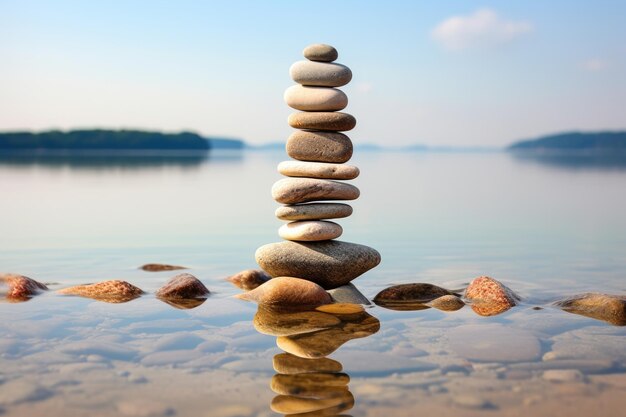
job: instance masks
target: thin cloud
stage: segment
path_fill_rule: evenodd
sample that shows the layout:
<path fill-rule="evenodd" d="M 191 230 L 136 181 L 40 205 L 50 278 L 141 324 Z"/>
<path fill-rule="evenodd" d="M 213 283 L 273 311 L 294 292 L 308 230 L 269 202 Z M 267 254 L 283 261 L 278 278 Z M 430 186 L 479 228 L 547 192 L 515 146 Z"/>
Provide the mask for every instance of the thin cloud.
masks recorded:
<path fill-rule="evenodd" d="M 445 20 L 435 27 L 431 34 L 433 39 L 449 50 L 457 50 L 477 48 L 487 48 L 506 44 L 532 31 L 533 27 L 529 21 L 517 21 L 507 20 L 501 17 L 494 11 L 490 9 L 480 9 L 469 15 L 463 16 L 454 16 Z"/>
<path fill-rule="evenodd" d="M 597 58 L 592 58 L 583 62 L 581 66 L 584 70 L 592 72 L 595 72 L 604 70 L 608 68 L 609 64 L 607 61 Z"/>

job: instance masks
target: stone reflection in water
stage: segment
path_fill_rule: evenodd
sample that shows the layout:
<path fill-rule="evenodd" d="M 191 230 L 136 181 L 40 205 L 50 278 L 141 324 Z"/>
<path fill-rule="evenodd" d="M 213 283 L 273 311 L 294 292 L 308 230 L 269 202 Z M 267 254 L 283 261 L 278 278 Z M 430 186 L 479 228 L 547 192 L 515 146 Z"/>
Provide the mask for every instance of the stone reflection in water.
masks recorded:
<path fill-rule="evenodd" d="M 281 336 L 277 337 L 277 344 L 282 350 L 303 358 L 319 358 L 327 356 L 334 352 L 342 345 L 350 340 L 369 336 L 377 332 L 380 328 L 380 324 L 379 320 L 364 311 L 362 307 L 352 304 L 335 304 L 326 307 L 335 307 L 334 316 L 340 319 L 340 323 L 332 327 L 326 329 L 313 332 Z M 360 311 L 354 312 L 354 306 L 359 308 Z M 348 309 L 349 312 L 343 314 L 342 310 Z M 332 309 L 326 308 L 327 313 Z"/>
<path fill-rule="evenodd" d="M 350 340 L 370 336 L 380 329 L 380 321 L 363 310 L 363 306 L 352 304 L 327 304 L 310 311 L 291 311 L 259 307 L 253 321 L 255 329 L 261 333 L 277 336 L 277 345 L 287 352 L 274 355 L 273 366 L 276 373 L 270 381 L 270 387 L 276 394 L 269 407 L 275 412 L 289 415 L 310 416 L 326 416 L 335 415 L 349 410 L 354 406 L 355 400 L 348 386 L 351 378 L 344 372 L 341 362 L 325 357 Z"/>

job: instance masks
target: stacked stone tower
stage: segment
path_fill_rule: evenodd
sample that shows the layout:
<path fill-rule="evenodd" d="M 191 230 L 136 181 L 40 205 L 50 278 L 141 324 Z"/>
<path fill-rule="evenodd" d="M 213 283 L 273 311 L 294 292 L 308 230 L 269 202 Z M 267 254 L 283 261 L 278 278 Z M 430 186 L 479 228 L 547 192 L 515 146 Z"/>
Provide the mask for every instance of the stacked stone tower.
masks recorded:
<path fill-rule="evenodd" d="M 353 146 L 349 137 L 341 132 L 351 130 L 356 124 L 355 118 L 349 114 L 341 112 L 348 104 L 348 98 L 338 87 L 346 85 L 352 78 L 351 70 L 345 66 L 334 62 L 338 56 L 336 49 L 329 45 L 315 44 L 304 49 L 303 53 L 306 60 L 295 62 L 290 69 L 290 75 L 297 84 L 287 89 L 283 97 L 289 106 L 300 111 L 290 114 L 288 121 L 290 126 L 296 129 L 287 140 L 286 151 L 293 160 L 281 162 L 278 167 L 279 172 L 287 177 L 276 182 L 272 188 L 272 196 L 278 202 L 285 205 L 276 210 L 277 217 L 288 222 L 279 229 L 279 235 L 287 241 L 263 246 L 256 251 L 256 259 L 260 266 L 273 277 L 284 276 L 303 278 L 317 283 L 327 290 L 344 285 L 381 262 L 378 251 L 366 246 L 333 240 L 341 236 L 343 229 L 339 224 L 328 220 L 351 216 L 353 209 L 348 204 L 324 201 L 341 200 L 353 200 L 359 197 L 359 189 L 343 181 L 356 178 L 360 173 L 357 167 L 345 164 L 352 156 Z"/>

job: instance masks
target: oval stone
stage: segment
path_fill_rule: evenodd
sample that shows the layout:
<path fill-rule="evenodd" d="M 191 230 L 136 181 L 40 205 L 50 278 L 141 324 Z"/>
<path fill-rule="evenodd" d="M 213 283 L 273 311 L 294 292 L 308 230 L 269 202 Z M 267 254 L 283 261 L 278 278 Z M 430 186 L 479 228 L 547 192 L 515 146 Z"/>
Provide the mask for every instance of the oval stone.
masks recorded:
<path fill-rule="evenodd" d="M 312 61 L 332 62 L 338 58 L 338 52 L 335 48 L 330 45 L 324 44 L 312 44 L 303 49 L 303 56 L 308 59 Z"/>
<path fill-rule="evenodd" d="M 274 184 L 271 191 L 274 199 L 278 202 L 284 204 L 295 204 L 321 200 L 353 200 L 358 198 L 360 194 L 359 189 L 352 185 L 329 180 L 306 178 L 286 178 L 278 181 Z"/>
<path fill-rule="evenodd" d="M 309 203 L 311 204 L 291 205 L 283 206 L 278 208 L 275 213 L 276 217 L 282 220 L 286 220 L 290 221 L 297 220 L 314 220 L 338 218 L 342 218 L 350 216 L 353 211 L 352 207 L 346 204 L 338 203 Z"/>
<path fill-rule="evenodd" d="M 316 242 L 298 242 L 286 241 L 264 245 L 257 250 L 255 256 L 257 263 L 268 273 L 273 276 L 283 276 L 287 275 L 296 276 L 316 283 L 327 289 L 335 288 L 346 284 L 379 264 L 381 259 L 380 254 L 375 250 L 367 246 L 334 240 Z"/>
<path fill-rule="evenodd" d="M 341 164 L 350 160 L 353 151 L 352 142 L 348 136 L 338 132 L 310 132 L 302 130 L 297 130 L 291 134 L 287 140 L 285 148 L 289 156 L 300 161 L 317 162 L 328 162 Z"/>
<path fill-rule="evenodd" d="M 356 125 L 356 119 L 351 114 L 340 112 L 293 112 L 288 118 L 288 122 L 291 127 L 298 129 L 307 129 L 333 131 L 347 131 L 353 129 Z"/>
<path fill-rule="evenodd" d="M 295 159 L 303 161 L 341 163 L 347 162 L 351 158 L 353 151 L 353 146 L 351 141 L 348 136 L 337 132 L 303 131 L 297 130 L 287 139 L 286 146 L 286 151 L 289 156 Z"/>
<path fill-rule="evenodd" d="M 349 68 L 341 64 L 336 63 L 316 62 L 304 60 L 292 64 L 289 71 L 291 78 L 296 82 L 302 85 L 312 86 L 339 87 L 348 84 L 352 78 L 352 73 Z"/>
<path fill-rule="evenodd" d="M 344 109 L 348 103 L 348 99 L 345 93 L 339 89 L 327 87 L 320 87 L 296 85 L 287 88 L 284 94 L 284 100 L 289 106 L 295 109 L 305 111 L 336 111 Z"/>
<path fill-rule="evenodd" d="M 252 290 L 248 292 L 236 295 L 235 297 L 243 300 L 255 302 L 261 305 L 280 308 L 295 307 L 312 307 L 333 302 L 330 296 L 323 288 L 311 281 L 294 277 L 287 277 L 283 276 L 272 279 Z"/>
<path fill-rule="evenodd" d="M 279 236 L 286 240 L 297 241 L 320 241 L 338 238 L 342 234 L 343 230 L 341 226 L 333 222 L 325 221 L 312 221 L 306 220 L 304 221 L 297 221 L 285 224 L 279 230 Z"/>
<path fill-rule="evenodd" d="M 295 177 L 305 177 L 327 179 L 348 180 L 356 178 L 360 172 L 358 167 L 344 164 L 329 163 L 298 161 L 283 161 L 278 166 L 278 172 L 286 176 Z"/>

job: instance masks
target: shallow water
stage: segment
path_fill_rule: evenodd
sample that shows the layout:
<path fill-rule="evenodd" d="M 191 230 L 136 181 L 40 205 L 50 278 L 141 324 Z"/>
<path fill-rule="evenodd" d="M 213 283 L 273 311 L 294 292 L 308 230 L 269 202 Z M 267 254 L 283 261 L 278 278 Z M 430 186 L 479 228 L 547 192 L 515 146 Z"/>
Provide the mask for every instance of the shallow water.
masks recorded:
<path fill-rule="evenodd" d="M 505 154 L 357 153 L 351 162 L 361 168 L 361 176 L 352 182 L 362 190 L 352 218 L 338 220 L 345 230 L 341 240 L 366 244 L 380 250 L 383 263 L 354 282 L 368 298 L 394 283 L 425 282 L 460 290 L 475 276 L 488 275 L 501 280 L 524 298 L 524 303 L 498 316 L 481 317 L 468 307 L 449 313 L 436 310 L 394 311 L 375 306 L 367 308 L 369 328 L 358 320 L 318 335 L 321 341 L 351 339 L 330 354 L 349 376 L 349 394 L 315 403 L 301 396 L 275 399 L 275 381 L 299 384 L 294 378 L 274 377 L 273 357 L 281 352 L 274 336 L 258 333 L 252 325 L 257 306 L 232 298 L 240 291 L 222 279 L 242 269 L 255 267 L 254 252 L 258 246 L 279 240 L 270 187 L 280 177 L 274 166 L 285 157 L 283 152 L 251 152 L 172 157 L 0 158 L 0 272 L 16 272 L 48 283 L 51 289 L 110 279 L 125 279 L 149 293 L 123 305 L 46 293 L 22 304 L 0 303 L 0 415 L 175 415 L 240 416 L 272 415 L 284 404 L 302 412 L 326 405 L 326 411 L 357 416 L 434 414 L 439 415 L 586 415 L 602 409 L 606 415 L 616 415 L 626 407 L 626 328 L 558 310 L 549 304 L 556 299 L 588 291 L 621 294 L 626 293 L 626 167 L 621 164 L 518 158 Z M 153 293 L 176 272 L 143 272 L 136 267 L 151 262 L 186 265 L 213 293 L 199 308 L 179 310 L 154 298 Z M 328 390 L 338 376 L 323 376 L 312 385 Z M 371 335 L 373 319 L 381 328 Z M 331 408 L 338 400 L 345 407 Z"/>

